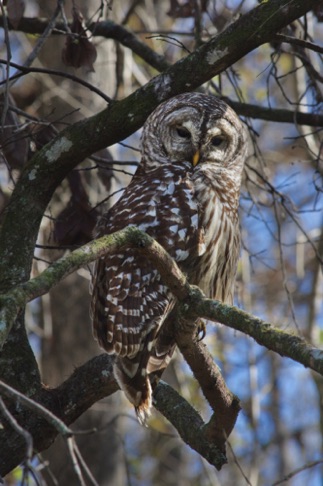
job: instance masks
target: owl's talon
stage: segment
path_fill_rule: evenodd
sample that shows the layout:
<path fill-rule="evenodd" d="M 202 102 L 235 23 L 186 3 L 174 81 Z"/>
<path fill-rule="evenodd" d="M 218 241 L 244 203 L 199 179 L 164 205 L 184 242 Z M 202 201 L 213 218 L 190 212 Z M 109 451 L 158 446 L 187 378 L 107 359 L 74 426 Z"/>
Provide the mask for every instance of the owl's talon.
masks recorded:
<path fill-rule="evenodd" d="M 198 342 L 202 341 L 205 338 L 206 334 L 206 325 L 204 321 L 200 321 L 198 324 L 196 337 Z M 201 337 L 200 335 L 201 333 Z"/>

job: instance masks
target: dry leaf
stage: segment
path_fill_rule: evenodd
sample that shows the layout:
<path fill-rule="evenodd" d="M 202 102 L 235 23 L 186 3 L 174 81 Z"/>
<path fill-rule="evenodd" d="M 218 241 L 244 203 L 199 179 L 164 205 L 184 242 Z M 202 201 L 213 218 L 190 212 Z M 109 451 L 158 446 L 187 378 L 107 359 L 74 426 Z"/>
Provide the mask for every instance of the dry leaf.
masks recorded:
<path fill-rule="evenodd" d="M 83 23 L 83 18 L 80 12 L 75 7 L 73 10 L 73 20 L 71 27 L 72 35 L 68 35 L 62 53 L 62 60 L 65 65 L 71 66 L 78 68 L 82 66 L 86 67 L 88 71 L 94 71 L 93 64 L 95 61 L 97 56 L 97 52 L 95 47 L 89 39 Z"/>
<path fill-rule="evenodd" d="M 17 29 L 19 25 L 20 21 L 23 16 L 25 9 L 25 1 L 23 0 L 8 0 L 7 3 L 7 14 L 10 24 L 14 27 L 12 28 Z"/>
<path fill-rule="evenodd" d="M 177 0 L 170 0 L 170 8 L 167 15 L 173 18 L 184 18 L 195 17 L 196 11 L 196 1 L 192 0 L 189 0 L 185 2 L 180 2 Z M 207 9 L 208 0 L 204 0 L 200 2 L 200 11 L 206 13 Z"/>
<path fill-rule="evenodd" d="M 9 96 L 9 109 L 8 109 L 5 117 L 3 130 L 0 129 L 0 147 L 2 155 L 9 167 L 13 169 L 21 169 L 27 161 L 28 151 L 28 140 L 26 131 L 19 130 L 20 122 L 16 113 L 10 109 L 10 107 L 16 107 L 15 103 L 10 94 Z M 0 113 L 2 111 L 4 95 L 0 95 Z"/>
<path fill-rule="evenodd" d="M 317 4 L 313 9 L 314 14 L 319 22 L 323 22 L 323 6 L 320 2 L 320 4 Z"/>
<path fill-rule="evenodd" d="M 79 245 L 89 242 L 93 237 L 93 231 L 98 215 L 97 211 L 92 209 L 89 203 L 88 196 L 84 188 L 81 177 L 78 172 L 73 171 L 68 175 L 68 179 L 71 191 L 71 198 L 67 205 L 58 216 L 55 222 L 54 229 L 54 239 L 59 245 L 68 246 Z"/>

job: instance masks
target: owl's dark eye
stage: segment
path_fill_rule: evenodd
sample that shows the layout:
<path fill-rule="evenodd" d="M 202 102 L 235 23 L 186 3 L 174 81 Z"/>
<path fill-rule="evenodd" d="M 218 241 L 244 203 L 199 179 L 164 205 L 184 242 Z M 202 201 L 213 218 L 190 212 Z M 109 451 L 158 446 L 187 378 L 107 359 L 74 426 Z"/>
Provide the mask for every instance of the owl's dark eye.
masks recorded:
<path fill-rule="evenodd" d="M 189 139 L 191 138 L 191 134 L 188 129 L 187 129 L 183 127 L 176 127 L 176 131 L 179 137 L 187 139 Z"/>
<path fill-rule="evenodd" d="M 222 138 L 224 137 L 216 136 L 211 139 L 211 143 L 214 147 L 218 147 L 222 144 L 224 139 Z"/>

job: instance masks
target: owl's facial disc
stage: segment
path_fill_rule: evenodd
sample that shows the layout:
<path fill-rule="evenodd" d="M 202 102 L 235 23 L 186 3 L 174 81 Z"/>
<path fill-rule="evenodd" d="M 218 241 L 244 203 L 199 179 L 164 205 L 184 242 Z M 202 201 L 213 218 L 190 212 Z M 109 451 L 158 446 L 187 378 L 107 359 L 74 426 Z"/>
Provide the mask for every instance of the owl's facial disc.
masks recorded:
<path fill-rule="evenodd" d="M 152 170 L 164 163 L 189 163 L 194 170 L 198 171 L 206 166 L 216 166 L 216 170 L 226 168 L 236 170 L 237 165 L 242 166 L 240 162 L 242 150 L 246 145 L 244 131 L 240 121 L 232 110 L 222 102 L 213 97 L 202 96 L 197 93 L 191 93 L 185 95 L 181 95 L 161 104 L 147 120 L 142 134 L 143 166 L 145 171 Z"/>
<path fill-rule="evenodd" d="M 208 112 L 203 112 L 193 107 L 184 107 L 170 114 L 167 120 L 167 130 L 162 140 L 166 155 L 174 161 L 181 161 L 185 160 L 191 162 L 194 168 L 206 163 L 214 163 L 220 166 L 226 166 L 228 161 L 233 156 L 232 149 L 234 145 L 232 132 L 235 131 L 233 126 L 222 116 L 221 118 Z"/>

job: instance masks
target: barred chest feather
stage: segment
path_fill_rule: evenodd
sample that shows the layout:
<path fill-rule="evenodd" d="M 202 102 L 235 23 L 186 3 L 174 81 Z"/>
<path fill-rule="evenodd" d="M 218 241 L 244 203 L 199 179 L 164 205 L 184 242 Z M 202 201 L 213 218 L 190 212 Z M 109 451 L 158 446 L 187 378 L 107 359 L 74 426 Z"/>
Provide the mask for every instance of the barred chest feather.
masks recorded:
<path fill-rule="evenodd" d="M 200 224 L 204 231 L 205 251 L 196 264 L 189 281 L 199 286 L 208 297 L 217 299 L 232 304 L 235 277 L 240 245 L 239 221 L 237 212 L 239 195 L 234 178 L 228 172 L 224 171 L 214 174 L 211 168 L 204 167 L 194 180 L 195 190 L 195 196 L 199 206 L 199 214 Z"/>

